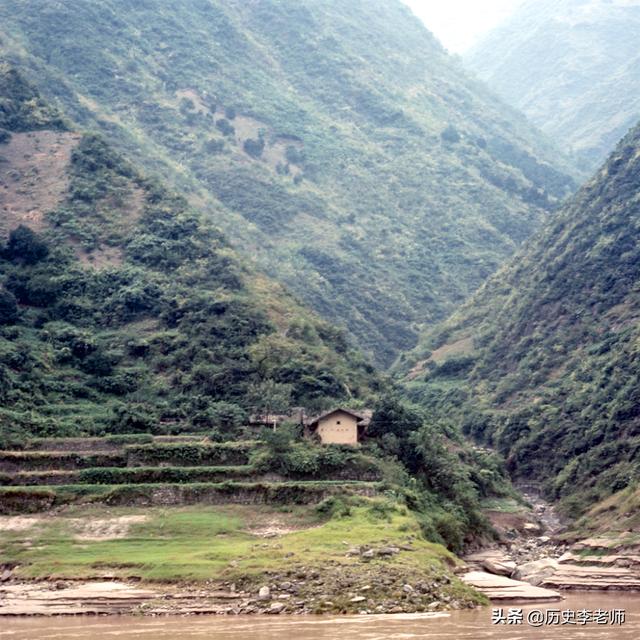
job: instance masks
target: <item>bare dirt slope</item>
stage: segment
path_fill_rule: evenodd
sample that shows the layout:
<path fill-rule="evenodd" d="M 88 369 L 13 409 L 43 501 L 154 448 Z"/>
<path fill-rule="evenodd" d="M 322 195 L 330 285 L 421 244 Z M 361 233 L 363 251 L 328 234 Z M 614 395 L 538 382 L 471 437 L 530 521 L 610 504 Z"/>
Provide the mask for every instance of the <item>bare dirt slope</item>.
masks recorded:
<path fill-rule="evenodd" d="M 80 138 L 79 134 L 67 132 L 47 131 L 13 134 L 8 144 L 0 145 L 0 237 L 6 237 L 12 229 L 21 224 L 25 224 L 37 231 L 44 227 L 44 214 L 48 211 L 55 209 L 62 201 L 67 190 L 69 181 L 67 170 L 72 152 Z"/>

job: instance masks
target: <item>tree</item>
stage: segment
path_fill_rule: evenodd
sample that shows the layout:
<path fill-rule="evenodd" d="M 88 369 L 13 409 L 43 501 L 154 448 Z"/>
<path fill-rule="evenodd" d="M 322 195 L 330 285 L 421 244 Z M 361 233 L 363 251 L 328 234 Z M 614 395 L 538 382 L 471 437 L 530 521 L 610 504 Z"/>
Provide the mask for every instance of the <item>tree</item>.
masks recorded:
<path fill-rule="evenodd" d="M 230 136 L 235 134 L 235 128 L 230 124 L 229 120 L 225 119 L 226 118 L 221 118 L 216 121 L 216 127 L 226 136 Z"/>
<path fill-rule="evenodd" d="M 253 408 L 261 415 L 265 416 L 265 422 L 269 423 L 273 414 L 282 413 L 286 412 L 290 407 L 292 389 L 292 385 L 286 384 L 278 383 L 271 379 L 266 379 L 252 386 L 249 390 L 249 400 Z"/>
<path fill-rule="evenodd" d="M 449 124 L 445 130 L 441 133 L 441 137 L 443 141 L 453 144 L 460 143 L 461 137 L 457 129 L 453 125 Z"/>
<path fill-rule="evenodd" d="M 369 435 L 376 437 L 385 434 L 392 434 L 402 437 L 407 437 L 410 433 L 419 429 L 423 423 L 423 417 L 419 412 L 411 408 L 401 401 L 397 395 L 393 394 L 387 394 L 380 399 L 375 407 L 368 431 Z"/>
<path fill-rule="evenodd" d="M 261 136 L 257 139 L 252 139 L 250 138 L 244 141 L 243 147 L 246 153 L 255 158 L 260 158 L 264 150 L 265 144 L 264 140 Z"/>
<path fill-rule="evenodd" d="M 35 264 L 46 257 L 49 252 L 48 246 L 38 235 L 28 227 L 21 225 L 10 233 L 9 239 L 4 253 L 6 258 L 10 260 L 22 262 L 24 264 L 31 265 Z"/>
<path fill-rule="evenodd" d="M 18 308 L 16 298 L 8 291 L 0 289 L 0 325 L 6 325 L 15 323 L 18 317 Z"/>

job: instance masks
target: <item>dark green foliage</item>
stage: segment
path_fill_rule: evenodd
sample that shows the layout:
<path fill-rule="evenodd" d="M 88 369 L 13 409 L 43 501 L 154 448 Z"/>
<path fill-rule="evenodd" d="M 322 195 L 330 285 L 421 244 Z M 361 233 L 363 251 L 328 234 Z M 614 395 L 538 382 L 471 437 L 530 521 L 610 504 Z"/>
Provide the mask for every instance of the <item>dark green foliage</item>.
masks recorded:
<path fill-rule="evenodd" d="M 458 131 L 453 125 L 448 125 L 446 129 L 441 133 L 441 137 L 443 141 L 447 143 L 454 144 L 458 143 L 462 140 L 460 134 Z"/>
<path fill-rule="evenodd" d="M 111 485 L 122 484 L 179 483 L 217 482 L 235 479 L 250 479 L 254 469 L 249 466 L 227 466 L 218 467 L 208 467 L 204 466 L 191 468 L 186 467 L 114 468 L 105 468 L 87 469 L 80 471 L 77 475 L 77 480 L 72 481 L 78 483 Z"/>
<path fill-rule="evenodd" d="M 352 396 L 365 398 L 376 378 L 372 368 L 348 348 L 341 333 L 312 317 L 283 291 L 242 266 L 221 233 L 179 197 L 154 180 L 146 179 L 97 135 L 85 135 L 72 152 L 68 196 L 59 208 L 47 215 L 50 228 L 43 237 L 22 225 L 13 230 L 0 256 L 0 374 L 0 425 L 32 436 L 122 434 L 135 432 L 172 433 L 190 429 L 217 435 L 215 439 L 234 440 L 254 403 L 259 384 L 288 391 L 281 401 L 324 404 Z M 278 326 L 271 319 L 286 316 L 292 327 L 290 336 L 286 324 Z M 270 357 L 271 345 L 286 357 Z"/>
<path fill-rule="evenodd" d="M 127 466 L 127 456 L 120 453 L 106 453 L 96 454 L 29 452 L 2 451 L 0 455 L 0 471 L 7 472 L 40 470 L 57 469 L 64 469 L 71 470 L 100 467 L 114 467 Z"/>
<path fill-rule="evenodd" d="M 265 146 L 264 139 L 261 137 L 257 139 L 253 139 L 249 138 L 243 143 L 243 147 L 244 151 L 250 155 L 255 158 L 259 158 L 262 154 L 264 150 Z"/>
<path fill-rule="evenodd" d="M 192 466 L 243 465 L 248 464 L 252 445 L 240 443 L 228 443 L 211 445 L 197 444 L 153 444 L 127 447 L 128 464 L 138 466 L 157 466 L 161 465 L 184 466 Z"/>
<path fill-rule="evenodd" d="M 15 297 L 11 292 L 1 289 L 0 290 L 0 325 L 6 325 L 15 323 L 18 318 L 18 312 L 17 301 Z"/>
<path fill-rule="evenodd" d="M 10 132 L 21 132 L 40 129 L 55 129 L 62 130 L 66 129 L 66 125 L 59 113 L 42 99 L 34 87 L 29 84 L 15 69 L 4 62 L 0 58 L 0 143 L 8 142 L 10 138 Z"/>
<path fill-rule="evenodd" d="M 223 118 L 216 121 L 216 127 L 221 131 L 224 136 L 230 136 L 234 135 L 235 131 L 234 127 L 232 126 L 228 120 Z"/>
<path fill-rule="evenodd" d="M 341 478 L 368 481 L 381 480 L 382 472 L 378 461 L 374 458 L 364 455 L 351 447 L 335 445 L 321 446 L 302 439 L 300 431 L 295 425 L 281 427 L 276 431 L 265 429 L 261 435 L 261 441 L 264 447 L 255 451 L 252 457 L 252 463 L 257 472 L 273 472 L 290 478 L 301 479 Z"/>
<path fill-rule="evenodd" d="M 11 231 L 7 244 L 3 252 L 5 259 L 21 263 L 27 265 L 33 265 L 46 258 L 49 253 L 49 249 L 45 242 L 34 232 L 29 228 L 23 225 L 19 225 L 15 230 Z"/>
<path fill-rule="evenodd" d="M 435 414 L 426 414 L 396 395 L 385 395 L 378 402 L 367 433 L 373 440 L 366 445 L 377 454 L 397 459 L 410 474 L 411 480 L 405 484 L 410 494 L 408 501 L 421 515 L 424 532 L 428 538 L 443 542 L 458 553 L 471 538 L 488 534 L 488 525 L 480 514 L 480 502 L 483 498 L 506 495 L 510 492 L 506 471 L 495 456 L 475 451 L 464 440 L 460 431 L 451 423 L 438 418 Z"/>

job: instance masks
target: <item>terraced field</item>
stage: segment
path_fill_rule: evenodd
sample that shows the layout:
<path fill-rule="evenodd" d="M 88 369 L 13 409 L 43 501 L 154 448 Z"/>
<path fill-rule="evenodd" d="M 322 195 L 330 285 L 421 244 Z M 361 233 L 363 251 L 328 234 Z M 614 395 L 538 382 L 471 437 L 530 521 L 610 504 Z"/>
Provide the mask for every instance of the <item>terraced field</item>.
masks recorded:
<path fill-rule="evenodd" d="M 131 435 L 100 438 L 68 438 L 31 440 L 24 450 L 0 451 L 0 513 L 7 515 L 38 512 L 69 504 L 100 503 L 113 506 L 143 506 L 209 504 L 312 504 L 337 494 L 373 496 L 379 491 L 382 474 L 375 460 L 356 452 L 347 465 L 321 474 L 312 472 L 287 474 L 275 473 L 254 461 L 262 446 L 256 441 L 213 443 L 200 436 L 163 436 Z"/>

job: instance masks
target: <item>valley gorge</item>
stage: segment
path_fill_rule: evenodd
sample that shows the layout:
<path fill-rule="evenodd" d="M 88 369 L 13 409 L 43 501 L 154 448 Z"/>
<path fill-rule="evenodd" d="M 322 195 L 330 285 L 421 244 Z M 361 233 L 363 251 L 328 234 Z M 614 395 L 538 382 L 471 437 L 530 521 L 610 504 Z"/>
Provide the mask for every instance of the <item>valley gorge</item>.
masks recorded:
<path fill-rule="evenodd" d="M 38 616 L 122 615 L 124 637 L 171 632 L 174 616 L 202 616 L 221 637 L 304 637 L 293 615 L 309 619 L 308 640 L 348 627 L 354 639 L 371 632 L 469 638 L 479 628 L 505 638 L 496 610 L 524 612 L 524 638 L 530 610 L 580 609 L 617 611 L 617 600 L 627 605 L 628 619 L 598 630 L 602 638 L 636 637 L 640 583 L 640 416 L 638 339 L 640 139 L 633 70 L 618 65 L 636 31 L 636 2 L 525 3 L 463 57 L 451 55 L 403 3 L 396 0 L 98 1 L 0 0 L 0 618 L 17 638 L 48 637 Z M 546 47 L 560 69 L 580 65 L 590 89 L 552 84 L 553 65 L 535 47 Z M 64 638 L 98 637 L 100 631 L 70 622 L 55 626 Z M 604 65 L 616 70 L 617 90 L 607 92 Z M 238 627 L 217 628 L 214 614 L 239 619 Z M 184 637 L 203 631 L 194 617 Z M 557 56 L 563 37 L 573 46 Z"/>

